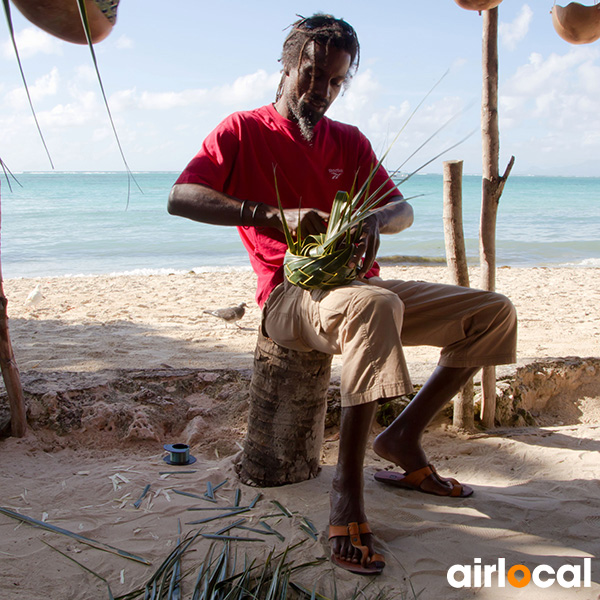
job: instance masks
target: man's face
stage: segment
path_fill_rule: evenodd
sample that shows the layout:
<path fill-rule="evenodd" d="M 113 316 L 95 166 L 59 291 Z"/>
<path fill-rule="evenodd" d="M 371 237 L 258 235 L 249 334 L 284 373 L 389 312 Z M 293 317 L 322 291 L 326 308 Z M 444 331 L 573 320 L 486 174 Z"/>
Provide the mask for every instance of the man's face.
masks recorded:
<path fill-rule="evenodd" d="M 284 92 L 284 99 L 291 118 L 297 121 L 303 135 L 308 141 L 312 141 L 315 126 L 338 95 L 347 76 L 351 61 L 351 55 L 346 51 L 330 47 L 328 51 L 323 45 L 315 43 L 307 45 L 299 69 L 290 70 Z"/>

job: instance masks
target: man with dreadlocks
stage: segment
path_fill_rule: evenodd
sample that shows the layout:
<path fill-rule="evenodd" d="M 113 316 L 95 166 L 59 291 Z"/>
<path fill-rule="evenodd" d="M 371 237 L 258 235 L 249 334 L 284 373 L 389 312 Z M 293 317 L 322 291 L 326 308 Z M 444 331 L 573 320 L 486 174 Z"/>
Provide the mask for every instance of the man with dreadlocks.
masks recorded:
<path fill-rule="evenodd" d="M 407 408 L 374 442 L 375 453 L 401 467 L 405 473 L 381 471 L 375 479 L 397 486 L 443 496 L 468 496 L 473 490 L 453 479 L 441 478 L 428 461 L 421 444 L 422 432 L 438 412 L 482 366 L 515 362 L 516 316 L 512 304 L 501 294 L 423 282 L 381 280 L 375 258 L 381 233 L 398 233 L 413 224 L 413 210 L 407 202 L 390 202 L 402 198 L 382 166 L 375 173 L 371 188 L 388 195 L 382 211 L 372 214 L 363 222 L 361 238 L 352 261 L 360 266 L 358 281 L 328 290 L 306 291 L 284 280 L 282 264 L 287 249 L 275 186 L 274 166 L 284 215 L 294 235 L 300 227 L 304 235 L 324 233 L 336 191 L 358 189 L 378 162 L 369 143 L 358 129 L 323 116 L 359 65 L 359 44 L 353 28 L 343 20 L 320 14 L 295 22 L 283 45 L 282 77 L 274 104 L 229 116 L 206 138 L 201 149 L 174 184 L 169 200 L 169 213 L 210 224 L 237 226 L 258 280 L 256 300 L 263 309 L 263 329 L 275 342 L 290 349 L 342 355 L 342 409 L 338 460 L 331 493 L 330 530 L 332 561 L 350 571 L 367 574 L 380 574 L 385 564 L 382 556 L 374 553 L 372 534 L 367 522 L 363 498 L 363 462 L 377 402 L 412 392 L 402 345 L 432 345 L 442 348 L 438 366 Z"/>

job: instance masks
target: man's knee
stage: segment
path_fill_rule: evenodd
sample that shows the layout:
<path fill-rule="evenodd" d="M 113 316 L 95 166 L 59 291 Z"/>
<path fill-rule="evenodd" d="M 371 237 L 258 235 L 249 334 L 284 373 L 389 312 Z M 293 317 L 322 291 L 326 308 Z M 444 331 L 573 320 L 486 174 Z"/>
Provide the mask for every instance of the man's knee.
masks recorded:
<path fill-rule="evenodd" d="M 517 312 L 515 307 L 509 298 L 502 294 L 494 292 L 487 292 L 487 308 L 486 312 L 489 317 L 489 329 L 501 329 L 508 333 L 516 332 L 517 322 Z"/>
<path fill-rule="evenodd" d="M 404 313 L 404 304 L 397 294 L 386 289 L 382 288 L 365 286 L 361 289 L 360 293 L 356 294 L 349 312 L 354 314 L 371 315 L 375 315 L 382 319 L 390 318 L 399 319 L 402 321 Z"/>
<path fill-rule="evenodd" d="M 503 295 L 498 293 L 494 293 L 496 298 L 497 306 L 497 311 L 501 318 L 508 323 L 512 323 L 516 324 L 517 320 L 517 314 L 516 309 L 511 300 L 507 297 Z"/>

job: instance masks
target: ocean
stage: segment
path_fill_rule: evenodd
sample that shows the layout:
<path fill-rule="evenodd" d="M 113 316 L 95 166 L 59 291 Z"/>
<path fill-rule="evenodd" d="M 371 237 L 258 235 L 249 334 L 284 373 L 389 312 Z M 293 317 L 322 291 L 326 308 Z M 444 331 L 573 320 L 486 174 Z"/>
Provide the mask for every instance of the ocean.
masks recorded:
<path fill-rule="evenodd" d="M 235 229 L 201 224 L 169 215 L 166 210 L 167 196 L 179 173 L 163 172 L 134 173 L 142 192 L 132 183 L 129 201 L 127 175 L 123 172 L 44 172 L 16 174 L 20 186 L 11 181 L 12 189 L 2 179 L 1 265 L 4 278 L 19 278 L 129 273 L 143 274 L 249 268 L 247 256 Z M 600 178 L 532 177 L 510 176 L 499 204 L 497 224 L 497 266 L 531 267 L 538 266 L 600 267 Z M 442 175 L 415 175 L 400 187 L 405 196 L 422 195 L 411 201 L 415 211 L 415 223 L 410 229 L 393 236 L 383 236 L 379 255 L 397 264 L 442 264 L 444 259 Z M 478 264 L 478 235 L 481 199 L 481 177 L 466 175 L 463 179 L 463 210 L 464 230 L 469 263 Z"/>

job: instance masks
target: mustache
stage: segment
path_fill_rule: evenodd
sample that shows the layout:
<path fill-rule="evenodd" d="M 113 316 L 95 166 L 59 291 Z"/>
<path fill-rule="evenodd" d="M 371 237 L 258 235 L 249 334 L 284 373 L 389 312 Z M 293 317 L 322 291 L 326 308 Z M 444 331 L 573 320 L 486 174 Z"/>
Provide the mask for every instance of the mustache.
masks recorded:
<path fill-rule="evenodd" d="M 312 96 L 305 99 L 304 104 L 307 104 L 313 107 L 323 109 L 328 107 L 329 103 L 324 99 L 319 97 Z"/>

